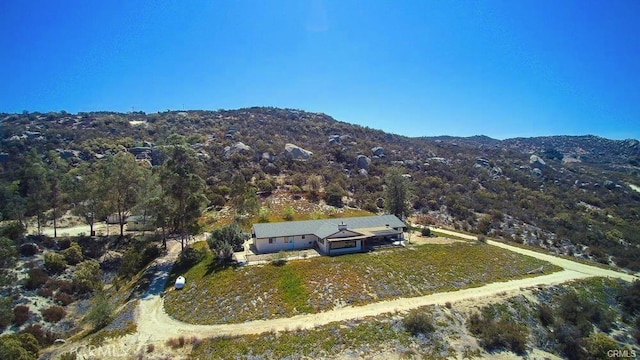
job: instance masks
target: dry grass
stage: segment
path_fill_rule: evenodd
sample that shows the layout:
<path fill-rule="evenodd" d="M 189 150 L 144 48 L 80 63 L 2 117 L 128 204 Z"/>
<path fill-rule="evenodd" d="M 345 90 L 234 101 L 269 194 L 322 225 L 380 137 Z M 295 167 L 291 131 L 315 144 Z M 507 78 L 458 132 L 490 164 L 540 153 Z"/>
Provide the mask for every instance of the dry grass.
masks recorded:
<path fill-rule="evenodd" d="M 293 261 L 281 266 L 219 267 L 211 254 L 184 274 L 188 281 L 184 289 L 167 293 L 165 297 L 165 308 L 170 315 L 185 322 L 201 324 L 235 323 L 250 320 L 284 317 L 304 313 L 315 313 L 346 305 L 361 305 L 387 299 L 425 295 L 433 293 L 477 286 L 492 282 L 528 277 L 526 272 L 544 264 L 553 272 L 560 269 L 536 259 L 520 255 L 496 247 L 479 244 L 458 242 L 446 245 L 424 245 L 409 249 L 404 248 L 335 257 L 322 257 Z"/>

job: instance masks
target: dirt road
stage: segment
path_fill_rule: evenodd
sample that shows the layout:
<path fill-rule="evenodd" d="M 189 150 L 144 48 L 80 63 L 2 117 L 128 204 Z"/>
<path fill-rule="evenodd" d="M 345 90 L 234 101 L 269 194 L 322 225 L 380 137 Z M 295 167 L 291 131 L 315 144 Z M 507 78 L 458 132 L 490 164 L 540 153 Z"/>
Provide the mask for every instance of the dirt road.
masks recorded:
<path fill-rule="evenodd" d="M 255 334 L 271 331 L 283 331 L 297 329 L 306 329 L 334 322 L 360 318 L 398 311 L 404 311 L 427 305 L 442 304 L 449 302 L 453 303 L 465 300 L 494 296 L 498 294 L 516 294 L 527 288 L 560 284 L 573 280 L 597 276 L 618 278 L 627 281 L 632 281 L 638 277 L 623 273 L 587 265 L 492 241 L 488 244 L 547 261 L 565 269 L 556 273 L 530 278 L 488 284 L 483 286 L 410 298 L 402 298 L 354 307 L 347 307 L 315 314 L 300 315 L 286 318 L 253 321 L 237 324 L 211 325 L 196 325 L 181 322 L 170 317 L 164 312 L 163 301 L 158 290 L 147 293 L 140 302 L 139 311 L 137 319 L 138 339 L 147 342 L 158 342 L 179 336 L 204 338 L 213 336 Z M 168 255 L 158 261 L 160 265 L 171 264 L 178 252 L 170 251 Z M 437 229 L 441 232 L 469 239 L 476 239 L 472 236 L 447 230 Z M 159 275 L 158 279 L 162 284 L 162 290 L 164 283 Z"/>

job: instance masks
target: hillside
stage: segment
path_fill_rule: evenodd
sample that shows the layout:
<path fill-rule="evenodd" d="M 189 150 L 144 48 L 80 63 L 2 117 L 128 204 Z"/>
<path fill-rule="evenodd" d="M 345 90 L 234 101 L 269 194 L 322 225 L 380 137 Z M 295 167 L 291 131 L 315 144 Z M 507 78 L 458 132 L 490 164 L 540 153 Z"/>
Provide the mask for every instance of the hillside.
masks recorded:
<path fill-rule="evenodd" d="M 15 204 L 30 197 L 23 185 L 26 165 L 33 149 L 48 165 L 51 152 L 55 152 L 70 170 L 101 161 L 116 153 L 126 151 L 150 167 L 161 165 L 166 157 L 166 142 L 171 134 L 183 135 L 202 163 L 210 209 L 232 205 L 226 192 L 234 175 L 240 174 L 260 191 L 277 187 L 290 190 L 296 187 L 308 196 L 311 177 L 319 179 L 321 196 L 333 191 L 341 194 L 346 205 L 374 212 L 382 212 L 384 175 L 390 167 L 399 167 L 412 184 L 411 204 L 416 222 L 444 225 L 471 232 L 551 249 L 555 252 L 578 256 L 634 270 L 640 270 L 640 195 L 632 186 L 639 185 L 640 145 L 637 140 L 616 141 L 592 136 L 561 136 L 499 140 L 481 136 L 465 138 L 448 137 L 410 138 L 338 121 L 325 114 L 274 108 L 250 108 L 234 110 L 206 111 L 170 111 L 154 114 L 99 112 L 71 114 L 65 112 L 47 113 L 0 114 L 0 160 L 2 175 L 0 206 L 5 219 L 15 217 Z M 27 205 L 23 213 L 28 217 L 36 214 Z M 62 210 L 72 208 L 73 204 L 62 201 Z"/>

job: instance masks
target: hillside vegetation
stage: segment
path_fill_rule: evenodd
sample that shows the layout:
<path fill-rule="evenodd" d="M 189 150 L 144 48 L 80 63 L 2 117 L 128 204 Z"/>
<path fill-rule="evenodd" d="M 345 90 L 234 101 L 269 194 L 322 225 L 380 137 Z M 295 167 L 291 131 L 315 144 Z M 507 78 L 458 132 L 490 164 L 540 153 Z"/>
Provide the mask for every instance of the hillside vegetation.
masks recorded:
<path fill-rule="evenodd" d="M 0 203 L 3 218 L 49 224 L 67 210 L 99 204 L 97 200 L 78 195 L 77 184 L 92 186 L 92 174 L 102 171 L 101 176 L 118 176 L 103 169 L 112 158 L 134 159 L 146 171 L 129 178 L 128 186 L 140 185 L 126 197 L 137 200 L 111 213 L 162 214 L 168 212 L 150 194 L 175 180 L 168 175 L 186 171 L 203 180 L 180 185 L 185 189 L 194 188 L 203 196 L 192 200 L 191 210 L 207 207 L 209 213 L 200 219 L 199 226 L 215 226 L 218 210 L 232 211 L 237 220 L 254 219 L 269 208 L 269 194 L 276 189 L 285 190 L 295 196 L 339 207 L 344 205 L 376 213 L 384 210 L 384 177 L 391 167 L 399 168 L 411 184 L 410 206 L 417 222 L 449 226 L 471 232 L 542 247 L 634 270 L 640 270 L 640 194 L 632 187 L 639 184 L 640 143 L 636 140 L 615 141 L 591 136 L 496 140 L 480 136 L 468 138 L 408 138 L 335 120 L 324 114 L 277 108 L 251 108 L 227 111 L 170 111 L 151 114 L 102 112 L 73 114 L 63 113 L 1 114 L 0 145 L 1 182 Z M 177 144 L 184 144 L 197 162 L 187 169 L 172 167 L 169 173 L 160 171 L 174 157 Z M 187 234 L 198 230 L 186 219 L 155 217 L 167 232 Z M 95 208 L 83 213 L 104 217 L 104 209 Z M 182 202 L 175 191 L 170 196 L 176 205 Z M 110 188 L 110 193 L 126 186 Z"/>

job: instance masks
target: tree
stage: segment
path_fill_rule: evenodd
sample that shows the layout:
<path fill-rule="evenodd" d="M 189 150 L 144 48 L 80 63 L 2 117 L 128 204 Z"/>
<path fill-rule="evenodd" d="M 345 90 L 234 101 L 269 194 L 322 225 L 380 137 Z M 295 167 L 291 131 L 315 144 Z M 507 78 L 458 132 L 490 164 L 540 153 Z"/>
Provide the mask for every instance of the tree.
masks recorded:
<path fill-rule="evenodd" d="M 57 238 L 57 226 L 58 210 L 63 198 L 63 187 L 64 179 L 66 176 L 67 163 L 54 151 L 50 150 L 47 156 L 48 163 L 47 170 L 47 178 L 50 185 L 50 202 L 53 213 L 54 238 Z"/>
<path fill-rule="evenodd" d="M 385 206 L 387 211 L 391 214 L 395 215 L 401 219 L 406 218 L 409 214 L 408 197 L 409 199 L 410 191 L 408 180 L 402 176 L 399 168 L 391 168 L 385 177 Z"/>
<path fill-rule="evenodd" d="M 24 217 L 26 210 L 26 206 L 27 202 L 25 198 L 20 195 L 20 182 L 18 179 L 0 187 L 0 207 L 2 210 L 2 217 L 5 219 L 13 219 L 18 221 L 23 226 L 25 225 L 24 221 Z"/>
<path fill-rule="evenodd" d="M 42 231 L 42 227 L 44 218 L 44 212 L 47 210 L 49 202 L 50 186 L 47 176 L 47 170 L 42 159 L 34 148 L 27 156 L 26 162 L 27 164 L 24 171 L 23 180 L 21 184 L 23 188 L 22 191 L 26 196 L 27 202 L 26 202 L 28 214 L 36 215 L 37 223 L 37 231 L 39 235 Z"/>
<path fill-rule="evenodd" d="M 223 227 L 215 229 L 213 231 L 207 240 L 209 247 L 215 252 L 221 249 L 223 244 L 227 244 L 231 246 L 232 251 L 242 251 L 246 238 L 244 234 L 236 223 L 232 223 Z"/>
<path fill-rule="evenodd" d="M 101 185 L 104 192 L 107 208 L 110 213 L 114 213 L 117 217 L 120 228 L 120 236 L 124 237 L 124 226 L 130 211 L 137 203 L 141 185 L 148 174 L 148 170 L 137 163 L 133 155 L 124 152 L 120 152 L 108 159 L 102 169 Z"/>
<path fill-rule="evenodd" d="M 342 187 L 335 183 L 332 183 L 326 187 L 325 194 L 325 200 L 327 204 L 336 207 L 340 208 L 344 206 L 342 200 L 343 195 L 344 196 L 345 192 Z"/>
<path fill-rule="evenodd" d="M 167 199 L 171 201 L 170 219 L 176 232 L 180 235 L 181 246 L 183 251 L 188 242 L 189 236 L 197 230 L 198 226 L 197 222 L 207 202 L 205 194 L 206 184 L 200 174 L 201 163 L 199 162 L 193 149 L 186 145 L 183 137 L 175 135 L 167 139 L 169 150 L 169 158 L 164 164 L 160 176 Z"/>
<path fill-rule="evenodd" d="M 11 267 L 15 264 L 17 257 L 17 250 L 13 241 L 5 237 L 0 237 L 0 268 L 6 268 Z"/>
<path fill-rule="evenodd" d="M 232 177 L 230 193 L 231 202 L 234 207 L 237 214 L 240 215 L 247 215 L 245 214 L 254 215 L 259 210 L 260 206 L 256 193 L 256 189 L 250 184 L 248 184 L 242 174 L 237 174 Z"/>
<path fill-rule="evenodd" d="M 65 179 L 64 188 L 69 195 L 69 199 L 73 205 L 72 213 L 83 218 L 86 224 L 90 226 L 90 235 L 94 234 L 94 226 L 96 219 L 105 218 L 108 214 L 105 201 L 107 188 L 102 177 L 101 169 L 97 166 L 84 166 L 80 168 L 72 170 L 71 175 Z"/>

